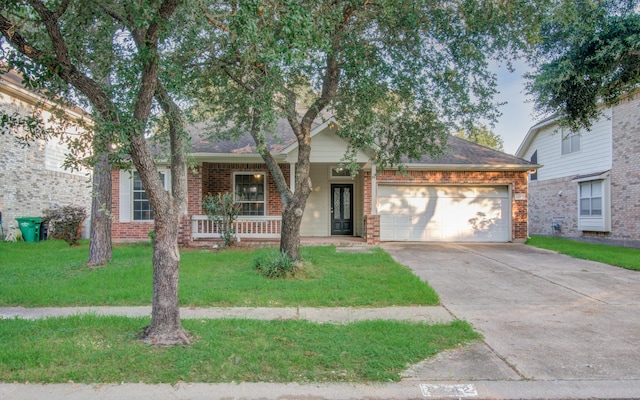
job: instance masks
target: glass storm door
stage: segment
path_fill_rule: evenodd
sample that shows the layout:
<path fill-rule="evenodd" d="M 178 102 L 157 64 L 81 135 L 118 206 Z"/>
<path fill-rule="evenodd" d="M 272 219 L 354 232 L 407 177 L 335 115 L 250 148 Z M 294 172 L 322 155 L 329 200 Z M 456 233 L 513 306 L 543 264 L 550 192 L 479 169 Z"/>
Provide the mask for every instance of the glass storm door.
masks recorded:
<path fill-rule="evenodd" d="M 349 184 L 331 184 L 331 235 L 353 235 L 353 185 Z"/>

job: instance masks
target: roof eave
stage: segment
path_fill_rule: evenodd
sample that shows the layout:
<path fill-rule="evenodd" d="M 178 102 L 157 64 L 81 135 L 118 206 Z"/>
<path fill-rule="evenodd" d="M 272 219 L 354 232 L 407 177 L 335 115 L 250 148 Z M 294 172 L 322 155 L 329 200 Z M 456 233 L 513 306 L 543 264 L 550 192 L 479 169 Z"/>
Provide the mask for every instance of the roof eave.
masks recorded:
<path fill-rule="evenodd" d="M 42 105 L 46 105 L 49 109 L 53 109 L 60 106 L 68 116 L 75 119 L 82 119 L 87 120 L 90 125 L 93 122 L 90 115 L 79 108 L 73 108 L 62 105 L 58 105 L 45 97 L 13 83 L 7 80 L 0 78 L 0 88 L 0 92 L 3 92 L 10 96 L 26 103 L 34 107 Z"/>
<path fill-rule="evenodd" d="M 199 162 L 254 162 L 263 163 L 264 161 L 260 155 L 256 153 L 215 153 L 200 152 L 196 153 L 192 153 L 189 155 Z M 273 157 L 278 161 L 284 161 L 286 157 L 281 154 L 277 154 Z"/>
<path fill-rule="evenodd" d="M 499 164 L 495 165 L 479 164 L 404 164 L 405 168 L 409 170 L 438 171 L 518 171 L 530 171 L 542 167 L 541 165 L 535 164 L 528 165 L 514 164 Z M 399 168 L 395 167 L 390 170 L 396 170 Z"/>
<path fill-rule="evenodd" d="M 528 149 L 535 136 L 541 129 L 556 123 L 558 119 L 556 115 L 544 119 L 533 126 L 529 129 L 523 140 L 515 153 L 516 157 L 522 158 L 526 157 L 524 151 Z"/>

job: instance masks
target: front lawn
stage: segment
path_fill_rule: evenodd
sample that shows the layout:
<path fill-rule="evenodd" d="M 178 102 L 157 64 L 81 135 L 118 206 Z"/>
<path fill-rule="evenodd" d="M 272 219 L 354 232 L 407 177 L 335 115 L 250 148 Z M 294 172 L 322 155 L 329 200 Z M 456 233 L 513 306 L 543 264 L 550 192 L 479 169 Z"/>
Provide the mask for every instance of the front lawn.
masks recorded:
<path fill-rule="evenodd" d="M 148 319 L 116 317 L 77 316 L 33 321 L 23 320 L 0 320 L 0 382 L 93 383 L 126 383 L 225 382 L 256 382 L 399 381 L 399 374 L 409 366 L 441 351 L 480 338 L 467 323 L 458 320 L 448 324 L 431 325 L 391 321 L 367 321 L 341 325 L 313 323 L 299 320 L 267 321 L 228 319 L 224 320 L 184 320 L 183 325 L 196 339 L 191 346 L 161 347 L 149 346 L 135 339 L 135 334 L 150 323 Z"/>
<path fill-rule="evenodd" d="M 302 253 L 306 265 L 304 274 L 294 280 L 273 280 L 265 278 L 255 271 L 252 264 L 258 253 L 274 249 L 186 250 L 181 252 L 180 299 L 182 306 L 210 307 L 217 306 L 275 307 L 288 306 L 323 307 L 353 306 L 374 307 L 418 305 L 437 305 L 439 301 L 436 293 L 407 268 L 397 263 L 381 249 L 376 249 L 370 254 L 339 253 L 331 246 L 302 248 Z M 127 245 L 114 247 L 113 261 L 105 267 L 94 269 L 86 267 L 88 244 L 72 247 L 61 241 L 46 241 L 35 243 L 0 243 L 0 306 L 50 307 L 55 306 L 150 305 L 152 296 L 152 249 L 149 244 Z"/>
<path fill-rule="evenodd" d="M 149 318 L 103 317 L 87 315 L 37 320 L 0 319 L 0 382 L 156 383 L 195 382 L 322 382 L 397 381 L 408 366 L 440 352 L 481 338 L 466 322 L 456 321 L 446 324 L 430 324 L 395 321 L 367 321 L 345 324 L 321 324 L 298 320 L 267 321 L 240 319 L 202 319 L 181 321 L 194 340 L 190 346 L 161 347 L 144 344 L 136 337 L 149 322 Z M 334 246 L 302 248 L 305 270 L 297 279 L 270 280 L 257 273 L 251 264 L 258 254 L 275 249 L 187 250 L 181 252 L 180 295 L 182 306 L 305 306 L 309 307 L 421 305 L 438 305 L 438 297 L 430 287 L 380 249 L 368 254 L 337 253 Z M 152 285 L 151 248 L 149 244 L 120 246 L 114 248 L 114 261 L 105 267 L 94 269 L 85 266 L 88 246 L 71 247 L 59 240 L 36 243 L 0 243 L 0 306 L 148 305 L 151 301 Z"/>
<path fill-rule="evenodd" d="M 529 245 L 554 251 L 577 258 L 595 261 L 621 267 L 632 270 L 640 270 L 640 249 L 599 244 L 590 243 L 561 238 L 546 237 L 538 236 L 533 236 L 525 242 Z"/>

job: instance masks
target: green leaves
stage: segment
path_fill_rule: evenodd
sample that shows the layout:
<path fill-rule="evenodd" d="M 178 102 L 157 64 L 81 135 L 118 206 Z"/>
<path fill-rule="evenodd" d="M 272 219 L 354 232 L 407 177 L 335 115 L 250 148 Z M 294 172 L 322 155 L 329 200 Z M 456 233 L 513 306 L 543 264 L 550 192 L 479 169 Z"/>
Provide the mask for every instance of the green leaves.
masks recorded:
<path fill-rule="evenodd" d="M 611 1 L 564 2 L 560 11 L 547 21 L 541 45 L 533 60 L 541 62 L 536 71 L 530 75 L 529 92 L 535 96 L 537 110 L 543 113 L 557 113 L 562 123 L 573 130 L 590 127 L 592 121 L 600 115 L 599 104 L 613 105 L 628 93 L 635 90 L 640 82 L 640 16 L 637 11 L 638 2 L 634 0 L 622 3 Z"/>

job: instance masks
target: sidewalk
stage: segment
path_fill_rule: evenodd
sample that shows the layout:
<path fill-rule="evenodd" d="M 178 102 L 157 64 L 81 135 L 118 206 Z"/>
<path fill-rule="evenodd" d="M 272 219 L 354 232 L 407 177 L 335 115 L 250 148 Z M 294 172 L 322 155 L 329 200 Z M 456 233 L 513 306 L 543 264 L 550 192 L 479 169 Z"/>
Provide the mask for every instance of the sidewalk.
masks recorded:
<path fill-rule="evenodd" d="M 64 384 L 0 384 L 0 400 L 27 400 L 36 399 L 59 400 L 138 400 L 142 399 L 165 400 L 205 400 L 218 399 L 222 400 L 243 399 L 283 400 L 304 399 L 312 400 L 337 399 L 431 399 L 588 399 L 638 399 L 640 395 L 640 381 L 518 381 L 424 382 L 404 381 L 392 383 L 373 383 L 369 384 L 351 383 L 326 384 L 320 383 L 301 384 L 293 383 L 284 384 L 268 383 L 225 383 L 217 384 L 195 383 L 179 383 L 175 385 L 161 384 L 156 385 L 138 384 L 97 384 L 91 385 L 70 383 Z"/>
<path fill-rule="evenodd" d="M 590 398 L 611 399 L 630 399 L 640 397 L 640 380 L 606 381 L 573 380 L 561 381 L 528 381 L 516 376 L 509 379 L 484 379 L 480 376 L 492 376 L 492 368 L 483 359 L 483 352 L 490 352 L 484 343 L 477 343 L 463 350 L 463 360 L 456 360 L 457 349 L 437 355 L 437 370 L 442 370 L 442 374 L 451 373 L 451 368 L 464 368 L 468 371 L 474 369 L 479 380 L 450 380 L 418 364 L 408 369 L 402 382 L 365 384 L 357 383 L 308 384 L 246 383 L 224 383 L 218 384 L 196 383 L 161 384 L 157 385 L 124 383 L 120 384 L 79 384 L 71 382 L 64 384 L 24 384 L 0 383 L 0 400 L 16 400 L 39 399 L 57 400 L 112 399 L 125 400 L 154 399 L 160 400 L 241 399 L 464 399 L 570 399 Z M 346 323 L 359 320 L 378 319 L 391 319 L 428 322 L 448 322 L 455 318 L 443 307 L 331 308 L 286 307 L 272 308 L 229 307 L 225 308 L 181 308 L 181 316 L 185 319 L 220 318 L 246 318 L 268 320 L 291 319 L 302 319 L 322 323 Z M 32 319 L 70 316 L 80 314 L 107 315 L 119 315 L 131 317 L 150 317 L 151 307 L 91 307 L 39 308 L 5 307 L 0 309 L 0 318 L 19 318 Z M 471 351 L 479 354 L 478 359 L 471 363 L 468 357 Z M 496 378 L 503 372 L 496 370 Z"/>
<path fill-rule="evenodd" d="M 640 397 L 640 380 L 606 381 L 573 380 L 561 381 L 535 381 L 523 380 L 516 376 L 509 380 L 499 379 L 457 380 L 447 379 L 417 364 L 407 370 L 402 381 L 390 383 L 311 383 L 307 384 L 289 383 L 222 383 L 218 384 L 198 383 L 159 384 L 155 385 L 126 383 L 79 384 L 71 382 L 64 384 L 34 384 L 0 383 L 0 400 L 25 400 L 29 399 L 70 400 L 96 399 L 101 400 L 128 400 L 151 399 L 157 400 L 252 399 L 307 399 L 311 400 L 334 399 L 569 399 L 593 398 L 608 399 L 631 399 Z M 267 320 L 302 319 L 322 323 L 346 323 L 359 320 L 388 319 L 429 322 L 448 322 L 455 318 L 443 307 L 329 308 L 288 307 L 272 308 L 229 307 L 225 308 L 181 308 L 181 316 L 185 319 L 224 318 L 246 318 Z M 132 317 L 150 317 L 152 307 L 88 307 L 42 308 L 4 307 L 0 311 L 0 319 L 13 318 L 32 319 L 69 316 L 81 314 L 106 315 L 118 315 Z M 463 360 L 456 360 L 456 349 L 437 355 L 438 370 L 445 374 L 460 361 L 467 370 L 475 370 L 476 376 L 491 375 L 491 369 L 484 361 L 470 363 L 468 356 L 471 350 L 478 353 L 487 352 L 485 343 L 478 343 L 462 350 L 464 354 Z"/>
<path fill-rule="evenodd" d="M 244 318 L 248 319 L 271 320 L 300 319 L 322 323 L 347 323 L 355 321 L 381 319 L 437 323 L 441 322 L 445 323 L 454 319 L 444 307 L 429 306 L 425 307 L 401 307 L 367 308 L 345 307 L 331 308 L 289 307 L 276 308 L 254 307 L 191 308 L 181 308 L 180 313 L 182 319 Z M 0 319 L 15 318 L 34 319 L 52 317 L 63 317 L 81 314 L 91 314 L 103 316 L 151 317 L 151 306 L 143 306 L 141 307 L 80 307 L 44 308 L 0 307 Z"/>

